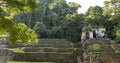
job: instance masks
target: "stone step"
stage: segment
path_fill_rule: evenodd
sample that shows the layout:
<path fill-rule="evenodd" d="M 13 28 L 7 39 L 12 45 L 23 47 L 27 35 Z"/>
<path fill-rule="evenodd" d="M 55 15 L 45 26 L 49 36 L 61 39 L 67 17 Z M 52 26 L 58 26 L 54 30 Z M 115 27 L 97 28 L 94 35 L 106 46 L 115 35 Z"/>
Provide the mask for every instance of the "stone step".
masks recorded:
<path fill-rule="evenodd" d="M 112 47 L 110 46 L 112 45 L 105 44 L 104 45 L 100 45 L 100 46 L 103 51 L 107 50 L 105 51 L 113 51 Z M 90 45 L 86 46 L 86 48 L 84 49 L 89 50 L 87 49 L 92 50 L 93 49 L 93 45 L 95 44 Z"/>
<path fill-rule="evenodd" d="M 40 40 L 39 44 L 16 44 L 11 46 L 11 45 L 7 47 L 53 47 L 60 48 L 64 48 L 71 47 L 69 48 L 74 47 L 73 43 L 71 42 L 66 41 L 63 39 L 40 39 Z"/>
<path fill-rule="evenodd" d="M 8 46 L 6 45 L 0 45 L 0 48 L 6 48 Z"/>
<path fill-rule="evenodd" d="M 57 63 L 55 62 L 28 62 L 16 61 L 10 61 L 6 63 Z"/>
<path fill-rule="evenodd" d="M 70 53 L 74 52 L 74 48 L 53 48 L 49 47 L 45 48 L 46 47 L 41 48 L 43 47 L 39 48 L 33 47 L 34 48 L 26 47 L 24 50 L 24 52 L 72 52 Z"/>
<path fill-rule="evenodd" d="M 74 44 L 72 42 L 64 41 L 63 43 L 61 40 L 61 42 L 49 41 L 42 41 L 44 42 L 39 42 L 39 44 Z"/>
<path fill-rule="evenodd" d="M 106 44 L 102 45 L 101 44 L 101 48 L 104 50 L 113 50 L 111 46 L 112 45 Z"/>
<path fill-rule="evenodd" d="M 13 55 L 13 52 L 10 50 L 6 48 L 2 48 L 1 50 L 0 48 L 0 63 L 7 63 L 5 62 L 10 61 Z"/>
<path fill-rule="evenodd" d="M 64 39 L 55 39 L 47 38 L 43 38 L 45 39 L 40 39 L 40 41 L 67 41 Z"/>
<path fill-rule="evenodd" d="M 25 61 L 30 62 L 32 61 L 35 62 L 33 61 L 38 62 L 49 62 L 64 63 L 77 63 L 76 60 L 76 58 L 74 54 L 74 46 L 72 42 L 69 42 L 63 39 L 40 39 L 40 40 L 39 44 L 18 44 L 10 46 L 7 47 L 14 48 L 25 48 L 23 52 L 14 52 L 15 54 L 12 61 L 23 61 L 27 62 Z"/>
<path fill-rule="evenodd" d="M 67 48 L 71 47 L 69 48 L 73 47 L 73 44 L 40 44 L 35 46 L 44 47 L 50 47 L 63 48 Z"/>
<path fill-rule="evenodd" d="M 47 62 L 45 61 L 50 62 L 64 63 L 78 63 L 76 61 L 76 57 L 72 54 L 62 54 L 58 53 L 60 54 L 56 53 L 15 53 L 14 58 L 13 56 L 13 61 L 28 61 L 26 62 L 30 61 L 28 62 L 32 61 L 35 62 L 33 61 L 38 62 Z M 68 61 L 68 59 L 69 59 L 69 60 Z"/>
<path fill-rule="evenodd" d="M 57 45 L 53 44 L 35 44 L 37 45 L 31 44 L 15 44 L 17 45 L 12 45 L 11 47 L 11 45 L 7 47 L 11 48 L 24 47 L 49 47 L 62 48 L 73 48 L 74 47 L 71 43 L 70 45 L 66 44 L 55 44 Z"/>
<path fill-rule="evenodd" d="M 9 56 L 13 54 L 13 52 L 7 48 L 3 48 L 1 49 L 0 50 L 0 56 Z"/>
<path fill-rule="evenodd" d="M 69 44 L 73 42 L 66 41 L 65 39 L 40 39 L 39 42 L 39 44 L 43 44 L 45 43 L 52 44 L 50 43 L 54 44 L 52 43 L 60 44 L 62 43 Z"/>
<path fill-rule="evenodd" d="M 97 57 L 99 59 L 98 62 L 99 60 L 105 63 L 120 63 L 119 57 L 120 59 L 120 54 L 119 54 L 112 52 L 107 52 L 109 53 L 103 52 L 99 52 L 101 53 L 98 53 L 91 55 L 94 61 Z"/>
<path fill-rule="evenodd" d="M 101 54 L 101 59 L 108 62 L 109 63 L 115 63 L 113 62 L 118 63 L 120 62 L 119 58 L 120 60 L 120 54 L 114 53 L 109 53 L 105 54 Z"/>
<path fill-rule="evenodd" d="M 58 44 L 54 43 L 56 44 L 36 44 L 42 46 L 42 45 L 45 46 L 43 45 L 47 46 L 45 45 L 52 46 L 60 46 L 58 45 L 65 46 L 69 46 L 67 47 L 72 46 L 74 45 L 72 44 L 63 44 L 65 43 Z M 32 44 L 31 43 L 31 45 L 32 45 Z"/>
<path fill-rule="evenodd" d="M 120 53 L 120 43 L 115 43 L 117 44 L 113 44 L 116 50 L 118 50 Z"/>
<path fill-rule="evenodd" d="M 75 51 L 74 48 L 60 48 L 46 47 L 22 47 L 20 48 L 10 48 L 9 50 L 13 51 L 14 52 L 44 52 L 48 53 L 49 52 L 53 52 L 58 53 L 56 52 L 61 53 L 73 53 Z"/>
<path fill-rule="evenodd" d="M 110 42 L 110 40 L 106 39 L 90 39 L 86 41 L 89 41 L 89 43 L 96 43 L 105 44 L 109 44 Z"/>

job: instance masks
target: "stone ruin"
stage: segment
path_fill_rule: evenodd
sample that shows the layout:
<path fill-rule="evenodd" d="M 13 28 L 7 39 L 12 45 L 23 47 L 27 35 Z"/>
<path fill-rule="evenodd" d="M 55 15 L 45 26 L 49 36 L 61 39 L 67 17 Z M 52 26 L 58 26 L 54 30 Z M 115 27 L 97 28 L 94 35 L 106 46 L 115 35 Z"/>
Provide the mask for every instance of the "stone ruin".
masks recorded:
<path fill-rule="evenodd" d="M 6 45 L 8 42 L 9 35 L 4 36 L 6 37 L 1 37 L 0 35 L 0 45 Z"/>
<path fill-rule="evenodd" d="M 9 61 L 10 61 L 11 57 L 12 58 L 13 53 L 10 49 L 9 51 L 9 48 L 7 48 L 7 43 L 9 42 L 7 42 L 9 35 L 4 36 L 6 37 L 0 37 L 0 63 L 5 63 Z"/>
<path fill-rule="evenodd" d="M 103 27 L 97 27 L 87 26 L 83 26 L 82 30 L 81 39 L 83 41 L 85 41 L 87 39 L 100 38 L 105 38 L 106 36 L 105 31 L 107 30 Z"/>
<path fill-rule="evenodd" d="M 116 47 L 116 45 L 112 45 L 116 43 L 111 43 L 111 40 L 106 40 L 106 38 L 108 39 L 106 36 L 106 32 L 105 34 L 106 29 L 102 27 L 96 27 L 84 26 L 82 29 L 81 42 L 77 44 L 79 44 L 79 46 L 77 50 L 80 51 L 76 54 L 78 54 L 77 57 L 78 63 L 120 63 L 120 59 L 119 61 L 120 55 L 119 51 L 120 50 L 116 49 L 120 47 Z M 100 50 L 98 51 L 94 49 L 93 45 L 94 45 L 97 44 L 100 46 Z M 118 46 L 119 44 L 117 43 Z M 117 50 L 117 54 L 116 52 Z M 94 39 L 95 38 L 97 39 Z"/>

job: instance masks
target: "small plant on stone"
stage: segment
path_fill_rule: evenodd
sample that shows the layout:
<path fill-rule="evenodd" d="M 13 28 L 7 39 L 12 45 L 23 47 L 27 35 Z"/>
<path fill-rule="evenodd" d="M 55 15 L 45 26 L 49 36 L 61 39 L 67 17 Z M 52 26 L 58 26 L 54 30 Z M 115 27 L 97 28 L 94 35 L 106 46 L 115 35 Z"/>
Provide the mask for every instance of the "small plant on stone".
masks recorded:
<path fill-rule="evenodd" d="M 101 47 L 101 45 L 99 44 L 93 44 L 92 46 L 94 51 L 99 52 L 102 50 Z"/>

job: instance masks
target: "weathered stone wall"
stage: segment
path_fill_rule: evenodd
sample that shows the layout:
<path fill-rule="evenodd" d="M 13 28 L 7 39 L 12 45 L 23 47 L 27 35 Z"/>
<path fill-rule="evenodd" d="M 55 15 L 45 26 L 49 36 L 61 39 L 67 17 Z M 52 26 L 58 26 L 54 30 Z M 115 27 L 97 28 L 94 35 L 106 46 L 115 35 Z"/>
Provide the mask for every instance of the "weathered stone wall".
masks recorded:
<path fill-rule="evenodd" d="M 0 37 L 0 63 L 6 63 L 6 62 L 11 60 L 13 56 L 13 52 L 10 50 L 9 49 L 8 47 L 7 49 L 7 38 L 3 37 Z"/>
<path fill-rule="evenodd" d="M 13 56 L 13 52 L 7 49 L 0 49 L 0 63 L 6 63 L 6 62 L 11 60 Z"/>
<path fill-rule="evenodd" d="M 74 46 L 72 42 L 69 42 L 64 39 L 40 39 L 40 40 L 39 44 L 18 44 L 11 46 L 8 47 L 13 48 L 19 48 L 23 47 L 24 48 L 24 52 L 22 53 L 17 52 L 13 53 L 15 54 L 13 58 L 13 61 L 25 61 L 30 62 L 28 61 L 33 62 L 49 62 L 64 63 L 77 63 L 76 56 L 74 54 Z"/>
<path fill-rule="evenodd" d="M 120 54 L 116 53 L 112 53 L 108 52 L 110 53 L 102 52 L 98 52 L 100 53 L 94 53 L 90 54 L 90 60 L 88 60 L 92 63 L 120 63 L 120 59 L 119 61 L 120 57 Z"/>
<path fill-rule="evenodd" d="M 120 44 L 116 43 L 111 44 L 110 40 L 108 40 L 101 38 L 97 38 L 95 39 L 91 39 L 87 40 L 84 42 L 75 43 L 69 42 L 63 39 L 41 39 L 39 43 L 40 44 L 35 45 L 31 44 L 17 44 L 13 46 L 9 46 L 12 48 L 21 47 L 25 47 L 24 52 L 25 53 L 15 53 L 14 57 L 13 58 L 14 61 L 30 61 L 34 62 L 38 61 L 42 62 L 46 61 L 59 63 L 120 63 L 120 52 L 119 54 L 120 50 Z M 99 44 L 101 49 L 99 50 L 94 50 L 93 45 L 95 44 Z M 113 48 L 111 45 L 114 45 L 115 51 Z"/>
<path fill-rule="evenodd" d="M 75 56 L 72 54 L 68 54 L 54 53 L 15 53 L 15 57 L 14 55 L 13 61 L 25 61 L 38 62 L 46 62 L 46 61 L 60 63 L 77 63 L 76 60 Z"/>
<path fill-rule="evenodd" d="M 91 39 L 84 42 L 84 51 L 83 56 L 84 54 L 83 58 L 84 56 L 84 63 L 120 63 L 120 59 L 119 61 L 120 57 L 120 53 L 116 53 L 111 46 L 110 40 L 102 39 L 103 38 L 99 39 L 101 38 L 97 39 Z M 93 45 L 95 44 L 99 44 L 101 48 L 101 50 L 99 51 L 93 50 Z M 118 45 L 114 46 L 117 47 L 117 46 Z"/>

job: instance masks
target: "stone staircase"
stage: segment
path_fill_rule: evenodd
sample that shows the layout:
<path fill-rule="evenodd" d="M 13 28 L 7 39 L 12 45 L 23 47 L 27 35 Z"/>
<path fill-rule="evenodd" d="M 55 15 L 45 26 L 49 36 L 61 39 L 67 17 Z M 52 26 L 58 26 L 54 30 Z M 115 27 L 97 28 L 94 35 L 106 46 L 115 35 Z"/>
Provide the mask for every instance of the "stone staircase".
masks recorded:
<path fill-rule="evenodd" d="M 12 61 L 18 61 L 33 62 L 49 62 L 64 63 L 77 63 L 76 56 L 75 58 L 74 51 L 74 46 L 72 42 L 69 42 L 64 39 L 40 39 L 39 44 L 18 44 L 11 46 L 8 47 L 11 48 L 24 48 L 24 50 L 23 50 L 24 52 L 14 52 L 14 56 Z"/>
<path fill-rule="evenodd" d="M 100 39 L 90 39 L 85 42 L 85 51 L 86 51 L 88 52 L 84 52 L 84 63 L 120 63 L 120 59 L 119 61 L 120 57 L 120 53 L 115 53 L 115 52 L 111 46 L 110 40 L 107 40 L 102 38 Z M 99 44 L 101 47 L 101 51 L 97 51 L 93 50 L 93 46 L 92 48 L 93 44 Z"/>
<path fill-rule="evenodd" d="M 102 51 L 100 52 L 105 52 L 103 51 L 108 52 L 113 52 L 113 50 L 111 46 L 110 40 L 105 39 L 101 38 L 97 39 L 89 39 L 87 43 L 89 44 L 89 47 L 88 48 L 92 48 L 92 45 L 97 44 L 99 44 L 101 47 Z M 93 49 L 91 49 L 91 50 L 92 50 Z"/>
<path fill-rule="evenodd" d="M 14 52 L 14 56 L 12 60 L 12 61 L 23 62 L 47 62 L 60 63 L 120 63 L 120 53 L 116 53 L 111 46 L 111 44 L 110 40 L 105 39 L 101 38 L 97 39 L 91 39 L 87 40 L 81 44 L 79 41 L 79 43 L 75 43 L 69 42 L 64 39 L 41 39 L 39 43 L 40 44 L 17 44 L 13 46 L 9 46 L 9 48 L 24 48 L 23 52 Z M 99 44 L 101 48 L 101 50 L 99 51 L 93 50 L 93 45 L 95 44 Z M 120 51 L 120 44 L 113 44 L 116 49 Z M 84 47 L 80 47 L 83 45 L 84 43 Z M 82 61 L 80 62 L 79 61 L 79 60 Z M 81 60 L 79 59 L 83 59 Z"/>

